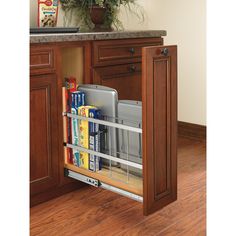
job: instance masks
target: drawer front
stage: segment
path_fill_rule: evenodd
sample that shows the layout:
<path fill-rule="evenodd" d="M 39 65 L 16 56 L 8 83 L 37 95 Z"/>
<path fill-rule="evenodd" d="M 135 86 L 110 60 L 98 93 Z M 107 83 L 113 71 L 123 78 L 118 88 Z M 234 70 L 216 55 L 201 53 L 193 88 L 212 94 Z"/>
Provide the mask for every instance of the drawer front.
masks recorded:
<path fill-rule="evenodd" d="M 161 38 L 147 38 L 145 39 L 131 39 L 119 40 L 99 41 L 95 41 L 93 44 L 93 65 L 96 66 L 100 66 L 125 63 L 141 61 L 142 47 L 152 46 L 157 45 L 162 45 L 163 43 L 163 39 Z"/>
<path fill-rule="evenodd" d="M 54 55 L 55 53 L 53 49 L 51 48 L 35 48 L 31 47 L 30 52 L 30 73 L 33 74 L 34 74 L 53 73 L 55 70 L 55 64 Z"/>
<path fill-rule="evenodd" d="M 141 94 L 141 63 L 130 63 L 132 64 L 117 65 L 113 66 L 103 67 L 94 68 L 93 73 L 93 83 L 95 84 L 99 84 L 113 88 L 117 90 L 119 97 L 119 99 L 140 100 L 140 102 L 142 97 Z"/>

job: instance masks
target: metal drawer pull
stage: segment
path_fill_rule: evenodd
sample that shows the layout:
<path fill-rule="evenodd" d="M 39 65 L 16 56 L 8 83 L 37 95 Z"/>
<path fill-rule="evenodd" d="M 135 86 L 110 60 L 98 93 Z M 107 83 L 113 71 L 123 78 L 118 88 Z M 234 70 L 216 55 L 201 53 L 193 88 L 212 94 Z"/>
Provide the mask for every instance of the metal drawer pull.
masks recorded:
<path fill-rule="evenodd" d="M 135 49 L 134 48 L 130 48 L 129 51 L 132 55 L 133 54 L 135 53 Z"/>
<path fill-rule="evenodd" d="M 161 50 L 161 54 L 165 56 L 168 56 L 169 51 L 168 48 L 164 48 Z"/>
<path fill-rule="evenodd" d="M 135 65 L 131 65 L 129 68 L 130 73 L 131 72 L 135 72 L 137 68 L 136 67 Z"/>

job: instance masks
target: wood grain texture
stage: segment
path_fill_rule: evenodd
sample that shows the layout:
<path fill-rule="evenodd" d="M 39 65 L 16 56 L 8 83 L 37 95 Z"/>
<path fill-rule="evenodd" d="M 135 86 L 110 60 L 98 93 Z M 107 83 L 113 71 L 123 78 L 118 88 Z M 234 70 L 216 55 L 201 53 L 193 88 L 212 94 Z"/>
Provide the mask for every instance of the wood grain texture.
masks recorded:
<path fill-rule="evenodd" d="M 53 73 L 52 75 L 48 75 L 32 76 L 30 78 L 30 194 L 34 195 L 41 192 L 46 191 L 51 188 L 58 184 L 58 147 L 57 116 L 57 109 L 56 86 L 56 77 Z"/>
<path fill-rule="evenodd" d="M 89 186 L 31 208 L 31 212 L 30 227 L 32 236 L 37 235 L 45 236 L 52 235 L 74 236 L 81 235 L 87 236 L 102 235 L 138 235 L 142 236 L 157 235 L 180 235 L 193 236 L 197 235 L 201 236 L 206 235 L 206 221 L 205 216 L 206 212 L 205 208 L 206 204 L 206 146 L 205 142 L 180 138 L 178 142 L 178 200 L 149 216 L 143 216 L 142 209 L 142 204 L 108 191 Z"/>
<path fill-rule="evenodd" d="M 177 146 L 176 142 L 177 138 L 177 46 L 160 46 L 158 47 L 151 47 L 143 48 L 142 67 L 143 71 L 142 72 L 142 125 L 143 131 L 142 135 L 143 153 L 143 180 L 144 214 L 147 215 L 152 213 L 177 199 L 177 155 L 176 150 Z M 163 55 L 162 50 L 168 50 L 168 55 Z"/>
<path fill-rule="evenodd" d="M 142 47 L 152 46 L 157 45 L 163 45 L 163 38 L 141 38 L 139 39 L 132 39 L 112 40 L 108 40 L 94 41 L 93 44 L 93 54 L 92 58 L 94 67 L 95 66 L 105 66 L 119 64 L 123 64 L 137 62 L 141 62 L 142 51 Z"/>
<path fill-rule="evenodd" d="M 141 65 L 142 57 L 142 47 L 152 46 L 159 45 L 163 45 L 163 38 L 140 38 L 138 39 L 108 40 L 105 40 L 92 42 L 92 77 L 93 75 L 92 81 L 94 84 L 98 84 L 106 86 L 113 88 L 117 90 L 119 95 L 119 99 L 137 100 L 142 101 L 142 93 L 141 89 L 142 85 Z"/>
<path fill-rule="evenodd" d="M 54 51 L 54 47 L 45 46 L 39 45 L 35 45 L 30 47 L 30 73 L 31 75 L 52 73 L 55 72 L 55 68 Z"/>
<path fill-rule="evenodd" d="M 68 181 L 62 185 L 57 185 L 47 190 L 31 196 L 30 201 L 30 207 L 32 207 L 44 202 L 48 201 L 54 198 L 56 198 L 60 196 L 78 189 L 84 187 L 84 183 L 77 181 L 73 181 L 73 179 L 67 177 Z"/>
<path fill-rule="evenodd" d="M 129 180 L 127 183 L 127 173 L 126 171 L 119 168 L 113 167 L 112 168 L 112 177 L 110 177 L 110 173 L 109 168 L 105 168 L 103 167 L 101 171 L 97 172 L 92 172 L 83 168 L 78 167 L 71 164 L 66 164 L 65 162 L 65 168 L 81 174 L 89 177 L 94 178 L 102 182 L 118 188 L 138 195 L 141 196 L 143 195 L 143 182 L 142 177 L 135 176 L 130 173 L 129 176 Z"/>
<path fill-rule="evenodd" d="M 128 64 L 116 65 L 104 67 L 94 68 L 93 71 L 93 83 L 113 88 L 117 90 L 119 98 L 120 99 L 136 100 L 140 101 L 142 98 L 141 83 L 142 85 L 141 78 L 141 63 L 131 63 L 133 64 Z"/>
<path fill-rule="evenodd" d="M 64 177 L 64 161 L 63 134 L 62 111 L 62 87 L 63 83 L 62 66 L 62 50 L 67 47 L 81 47 L 88 53 L 90 44 L 77 42 L 71 42 L 69 43 L 40 45 L 42 44 L 31 45 L 31 64 L 36 65 L 30 68 L 31 74 L 30 80 L 31 88 L 31 99 L 30 103 L 31 107 L 30 115 L 31 129 L 30 127 L 31 137 L 30 149 L 31 153 L 31 164 L 30 168 L 31 176 L 31 194 L 30 205 L 32 206 L 69 192 L 84 186 L 84 184 L 66 177 Z M 84 75 L 89 75 L 90 71 L 86 66 L 84 70 Z M 44 66 L 40 68 L 39 64 L 44 64 Z M 90 62 L 86 65 L 90 67 Z M 89 56 L 85 56 L 86 60 Z"/>

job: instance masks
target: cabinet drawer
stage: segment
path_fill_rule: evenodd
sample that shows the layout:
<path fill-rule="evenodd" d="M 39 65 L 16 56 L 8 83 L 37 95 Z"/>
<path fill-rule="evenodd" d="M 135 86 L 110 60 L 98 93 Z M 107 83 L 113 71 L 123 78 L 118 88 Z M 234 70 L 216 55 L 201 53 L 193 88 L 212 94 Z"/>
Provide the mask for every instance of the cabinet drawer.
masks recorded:
<path fill-rule="evenodd" d="M 93 58 L 93 62 L 94 66 L 99 66 L 117 64 L 141 61 L 142 47 L 152 46 L 157 45 L 162 45 L 163 43 L 163 39 L 161 38 L 149 38 L 147 39 L 133 39 L 119 40 L 99 41 L 95 41 L 93 44 L 93 52 L 94 50 Z"/>
<path fill-rule="evenodd" d="M 54 55 L 55 53 L 53 49 L 51 48 L 39 48 L 41 49 L 31 47 L 30 52 L 30 72 L 31 74 L 35 74 L 50 73 L 55 71 L 55 64 Z"/>
<path fill-rule="evenodd" d="M 120 65 L 115 65 L 103 67 L 94 68 L 93 73 L 93 82 L 94 84 L 98 84 L 116 89 L 119 95 L 119 99 L 122 99 L 137 100 L 141 101 L 142 97 L 141 89 L 142 85 L 141 78 L 141 63 L 132 63 L 128 64 Z"/>

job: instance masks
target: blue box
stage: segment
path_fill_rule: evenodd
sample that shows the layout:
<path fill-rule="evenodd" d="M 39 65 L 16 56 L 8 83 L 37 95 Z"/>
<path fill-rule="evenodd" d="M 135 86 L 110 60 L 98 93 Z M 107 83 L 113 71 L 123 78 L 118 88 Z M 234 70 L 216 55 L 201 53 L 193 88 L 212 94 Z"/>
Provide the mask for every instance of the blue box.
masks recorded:
<path fill-rule="evenodd" d="M 89 122 L 89 149 L 99 152 L 100 152 L 100 141 L 99 128 L 99 124 L 93 123 L 94 122 Z M 101 158 L 98 156 L 90 154 L 89 159 L 89 170 L 96 172 L 97 171 L 101 170 L 102 167 L 101 162 Z M 101 117 L 101 113 L 99 109 L 95 108 L 90 108 L 89 113 L 89 117 L 91 118 L 98 119 Z"/>
<path fill-rule="evenodd" d="M 71 114 L 79 115 L 78 114 L 78 108 L 83 105 L 85 104 L 85 96 L 84 92 L 76 91 L 71 93 Z M 71 121 L 72 144 L 78 146 L 79 146 L 79 120 L 75 118 L 72 118 Z M 73 165 L 80 166 L 80 154 L 78 150 L 74 149 L 72 150 L 73 164 L 75 164 Z"/>

